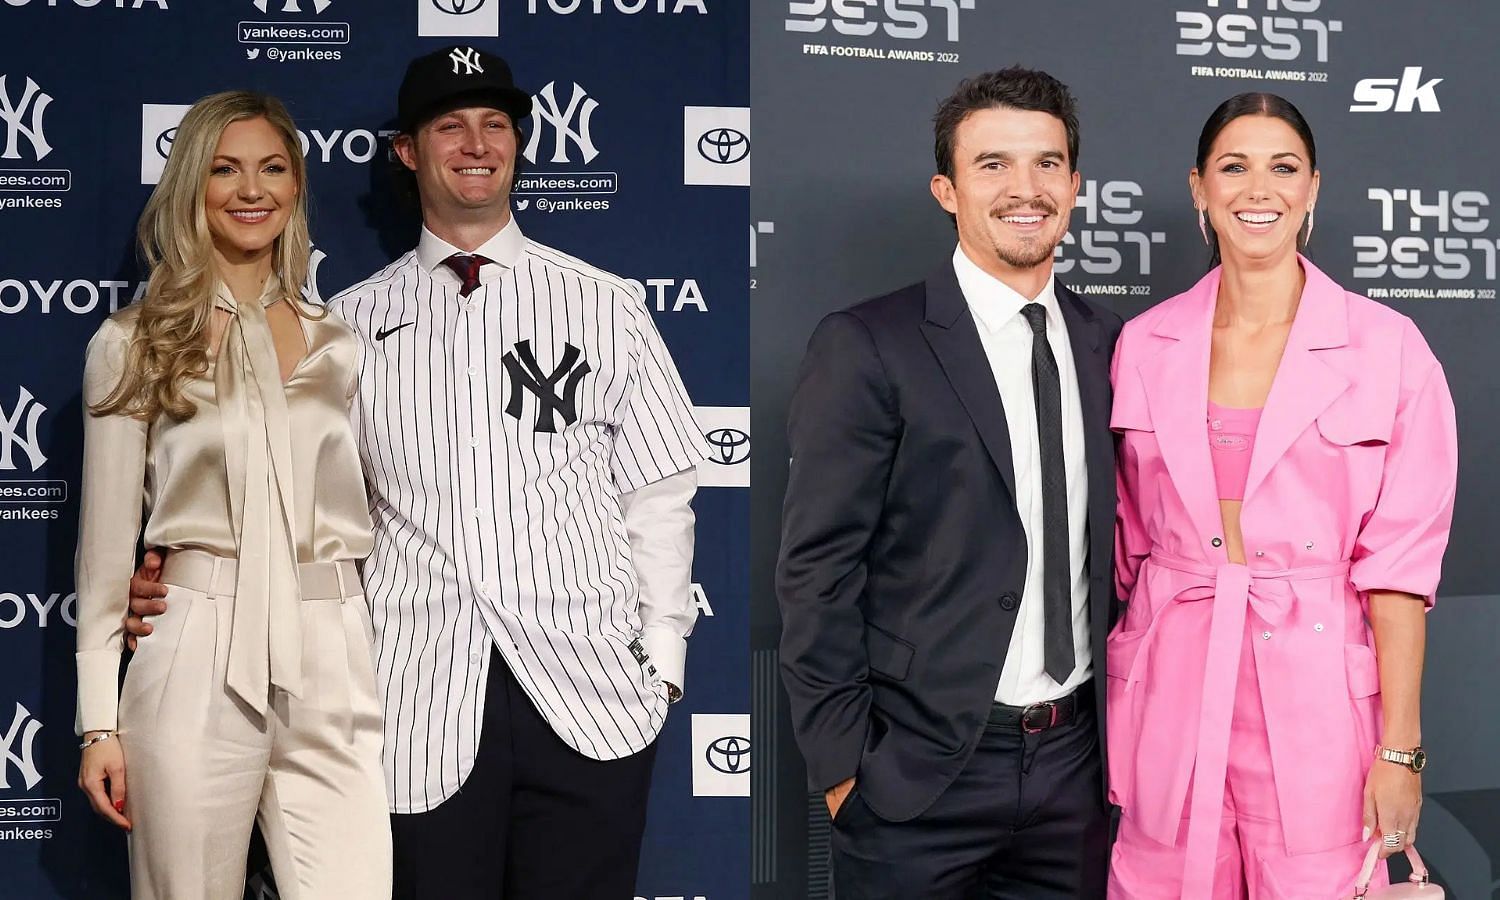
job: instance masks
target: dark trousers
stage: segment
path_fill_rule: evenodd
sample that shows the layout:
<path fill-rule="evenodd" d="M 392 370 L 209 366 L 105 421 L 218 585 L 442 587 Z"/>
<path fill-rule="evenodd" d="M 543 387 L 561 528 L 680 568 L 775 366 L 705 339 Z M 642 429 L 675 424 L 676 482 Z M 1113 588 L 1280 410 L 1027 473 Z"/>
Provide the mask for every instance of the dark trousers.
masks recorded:
<path fill-rule="evenodd" d="M 582 755 L 561 741 L 524 693 L 496 650 L 492 650 L 481 735 L 474 768 L 457 793 L 426 813 L 391 815 L 394 857 L 394 900 L 552 900 L 622 900 L 633 897 L 655 746 L 620 760 L 596 761 Z"/>
<path fill-rule="evenodd" d="M 1102 792 L 1102 772 L 1095 718 L 1091 705 L 1070 723 L 1036 734 L 1024 734 L 1017 725 L 1004 729 L 987 726 L 969 763 L 933 806 L 913 820 L 897 823 L 882 820 L 860 799 L 858 783 L 833 820 L 832 851 L 836 900 L 1094 900 L 1105 897 L 1109 844 L 1109 819 Z"/>

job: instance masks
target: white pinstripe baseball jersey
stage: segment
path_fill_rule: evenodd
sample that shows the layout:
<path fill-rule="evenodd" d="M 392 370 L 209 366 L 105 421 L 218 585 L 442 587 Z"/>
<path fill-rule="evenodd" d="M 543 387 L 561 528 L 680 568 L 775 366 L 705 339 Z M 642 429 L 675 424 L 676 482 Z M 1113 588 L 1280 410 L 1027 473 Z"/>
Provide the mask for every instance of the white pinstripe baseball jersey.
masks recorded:
<path fill-rule="evenodd" d="M 438 262 L 452 249 L 424 229 L 421 246 L 328 303 L 363 339 L 355 422 L 370 493 L 376 545 L 362 572 L 373 613 L 378 680 L 384 701 L 388 790 L 396 813 L 426 812 L 456 791 L 473 766 L 480 730 L 490 644 L 497 646 L 523 688 L 562 739 L 588 757 L 611 760 L 639 751 L 654 739 L 666 717 L 666 688 L 650 663 L 639 661 L 638 583 L 618 497 L 694 466 L 706 451 L 687 393 L 638 291 L 616 277 L 523 237 L 514 220 L 476 252 L 497 262 L 481 269 L 481 287 L 461 298 L 458 279 Z"/>

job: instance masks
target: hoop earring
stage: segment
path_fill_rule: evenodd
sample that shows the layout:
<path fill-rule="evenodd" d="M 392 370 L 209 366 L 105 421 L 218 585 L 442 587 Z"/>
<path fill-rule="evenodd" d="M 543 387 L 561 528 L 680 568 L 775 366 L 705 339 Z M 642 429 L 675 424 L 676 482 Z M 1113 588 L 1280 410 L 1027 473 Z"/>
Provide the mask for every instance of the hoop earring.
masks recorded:
<path fill-rule="evenodd" d="M 1304 247 L 1309 244 L 1314 227 L 1315 213 L 1315 207 L 1309 207 L 1307 222 L 1307 234 L 1304 243 Z"/>
<path fill-rule="evenodd" d="M 1205 245 L 1211 244 L 1207 231 L 1205 214 L 1203 208 L 1198 208 L 1198 223 Z"/>

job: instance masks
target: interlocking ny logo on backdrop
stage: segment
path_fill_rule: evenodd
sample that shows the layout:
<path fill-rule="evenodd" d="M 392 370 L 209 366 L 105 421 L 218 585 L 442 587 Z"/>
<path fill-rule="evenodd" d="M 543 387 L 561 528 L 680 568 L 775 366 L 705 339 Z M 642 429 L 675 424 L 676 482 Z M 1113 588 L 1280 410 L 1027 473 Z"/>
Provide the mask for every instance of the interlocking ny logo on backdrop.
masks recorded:
<path fill-rule="evenodd" d="M 4 151 L 0 156 L 4 159 L 20 159 L 20 140 L 23 136 L 29 142 L 36 160 L 43 160 L 53 149 L 45 137 L 43 126 L 43 116 L 53 98 L 41 90 L 37 84 L 28 76 L 18 102 L 13 102 L 4 75 L 0 75 L 0 119 L 6 124 Z"/>
<path fill-rule="evenodd" d="M 0 738 L 0 789 L 11 788 L 10 777 L 12 767 L 18 770 L 24 780 L 27 791 L 33 788 L 42 780 L 34 761 L 35 738 L 43 726 L 24 706 L 17 702 L 13 719 L 8 730 Z"/>
<path fill-rule="evenodd" d="M 577 420 L 576 397 L 582 378 L 592 370 L 589 363 L 582 359 L 581 350 L 567 342 L 563 346 L 562 358 L 550 374 L 544 373 L 532 350 L 530 340 L 523 340 L 516 343 L 513 350 L 506 353 L 502 360 L 511 380 L 511 392 L 505 412 L 520 421 L 522 417 L 523 387 L 538 399 L 538 416 L 535 431 L 547 433 L 556 433 L 555 415 L 560 414 L 568 425 Z M 557 393 L 557 385 L 566 376 L 561 396 Z"/>
<path fill-rule="evenodd" d="M 19 386 L 19 400 L 8 414 L 0 406 L 0 470 L 12 471 L 16 469 L 13 452 L 18 448 L 25 453 L 33 472 L 39 469 L 48 461 L 38 442 L 37 427 L 41 414 L 48 409 L 35 399 L 25 386 Z"/>
<path fill-rule="evenodd" d="M 304 11 L 300 4 L 306 0 L 282 0 L 279 12 L 285 14 L 299 14 Z M 332 5 L 332 0 L 311 0 L 313 11 L 317 14 L 321 14 Z M 262 13 L 267 13 L 269 6 L 273 5 L 272 0 L 253 0 L 253 5 Z"/>
<path fill-rule="evenodd" d="M 592 140 L 590 126 L 592 115 L 599 105 L 577 82 L 572 83 L 573 92 L 565 108 L 559 106 L 555 94 L 555 82 L 550 82 L 533 98 L 537 127 L 532 129 L 524 155 L 529 162 L 536 163 L 544 126 L 550 126 L 554 137 L 554 149 L 549 162 L 566 163 L 571 161 L 568 153 L 569 145 L 576 147 L 584 163 L 590 162 L 600 154 Z"/>

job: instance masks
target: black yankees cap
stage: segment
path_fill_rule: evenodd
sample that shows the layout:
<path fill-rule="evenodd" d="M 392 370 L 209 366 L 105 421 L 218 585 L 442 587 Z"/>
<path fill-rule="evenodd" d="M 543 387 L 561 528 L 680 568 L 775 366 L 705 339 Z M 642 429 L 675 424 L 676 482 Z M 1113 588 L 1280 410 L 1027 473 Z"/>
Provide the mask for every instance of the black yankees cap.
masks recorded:
<path fill-rule="evenodd" d="M 408 67 L 398 93 L 398 124 L 402 130 L 409 133 L 425 120 L 445 110 L 476 101 L 503 110 L 517 123 L 531 114 L 532 102 L 528 93 L 516 87 L 509 66 L 503 58 L 471 46 L 451 46 L 414 59 Z"/>

